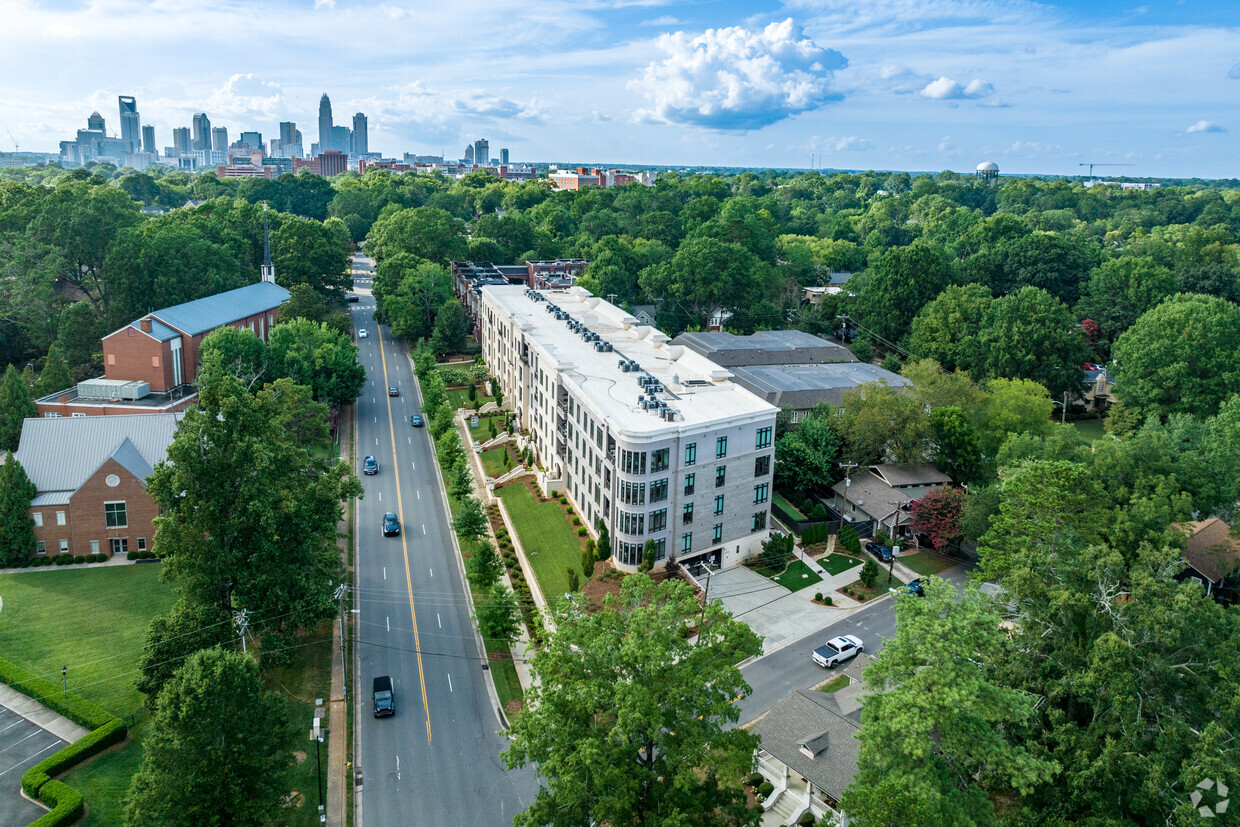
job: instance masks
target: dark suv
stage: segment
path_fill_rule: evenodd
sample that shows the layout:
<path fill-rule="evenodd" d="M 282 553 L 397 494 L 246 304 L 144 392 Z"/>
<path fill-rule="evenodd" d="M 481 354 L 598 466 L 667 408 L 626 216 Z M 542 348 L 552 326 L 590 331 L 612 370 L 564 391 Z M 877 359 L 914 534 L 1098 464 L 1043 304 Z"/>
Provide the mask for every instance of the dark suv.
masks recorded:
<path fill-rule="evenodd" d="M 388 512 L 384 514 L 383 525 L 383 532 L 384 536 L 392 536 L 400 534 L 401 528 L 399 520 L 394 512 Z"/>
<path fill-rule="evenodd" d="M 366 475 L 376 475 L 378 470 L 377 460 L 372 456 L 368 456 L 364 458 L 363 467 L 363 473 Z"/>

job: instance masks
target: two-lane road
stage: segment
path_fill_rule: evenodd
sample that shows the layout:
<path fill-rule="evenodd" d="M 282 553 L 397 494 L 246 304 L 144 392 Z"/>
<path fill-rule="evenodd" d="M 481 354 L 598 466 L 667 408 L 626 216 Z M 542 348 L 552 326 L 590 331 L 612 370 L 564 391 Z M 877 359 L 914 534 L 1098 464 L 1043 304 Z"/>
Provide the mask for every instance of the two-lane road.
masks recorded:
<path fill-rule="evenodd" d="M 373 320 L 374 303 L 368 292 L 358 291 L 362 300 L 353 305 L 355 329 L 367 329 L 368 338 L 358 339 L 359 357 L 369 377 L 357 407 L 357 465 L 366 493 L 357 508 L 357 668 L 359 692 L 354 701 L 360 741 L 355 768 L 363 773 L 361 812 L 364 825 L 506 825 L 532 799 L 537 783 L 531 771 L 507 772 L 499 758 L 507 743 L 498 733 L 502 724 L 486 683 L 485 660 L 474 635 L 464 585 L 427 430 L 410 426 L 410 415 L 420 410 L 416 382 L 403 347 Z M 370 703 L 371 681 L 375 675 L 390 675 L 395 687 L 396 715 L 375 720 Z M 384 512 L 396 512 L 403 527 L 399 537 L 383 537 L 381 524 Z M 360 474 L 361 462 L 366 455 L 375 456 L 380 470 L 374 476 Z M 358 259 L 358 269 L 369 267 L 369 260 Z M 389 396 L 388 387 L 398 388 L 399 396 Z"/>

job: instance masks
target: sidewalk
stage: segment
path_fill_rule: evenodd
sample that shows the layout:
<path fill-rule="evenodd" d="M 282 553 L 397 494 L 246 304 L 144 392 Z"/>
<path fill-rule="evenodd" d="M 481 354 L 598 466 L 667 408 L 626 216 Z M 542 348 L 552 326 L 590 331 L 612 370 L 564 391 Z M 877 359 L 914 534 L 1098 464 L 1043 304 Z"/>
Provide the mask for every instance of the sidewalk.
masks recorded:
<path fill-rule="evenodd" d="M 347 728 L 348 699 L 346 695 L 343 656 L 344 652 L 340 621 L 333 623 L 332 671 L 327 713 L 328 751 L 327 761 L 328 769 L 325 810 L 328 826 L 343 827 L 347 824 L 347 787 L 350 768 L 347 758 L 348 733 Z M 341 551 L 346 583 L 352 583 L 353 575 L 348 563 L 349 555 L 348 542 L 349 514 L 338 524 L 337 531 L 342 537 L 338 542 Z M 351 406 L 347 416 L 348 426 L 339 429 L 341 459 L 351 457 L 355 424 L 354 411 Z"/>
<path fill-rule="evenodd" d="M 0 682 L 0 704 L 35 725 L 70 744 L 87 735 L 89 731 L 41 704 L 36 700 Z"/>

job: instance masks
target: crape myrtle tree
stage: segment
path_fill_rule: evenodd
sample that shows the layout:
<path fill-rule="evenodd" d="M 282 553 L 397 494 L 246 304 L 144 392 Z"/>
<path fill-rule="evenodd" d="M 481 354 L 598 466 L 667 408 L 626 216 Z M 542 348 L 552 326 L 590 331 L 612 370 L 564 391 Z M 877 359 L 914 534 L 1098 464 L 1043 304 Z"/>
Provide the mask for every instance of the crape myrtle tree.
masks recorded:
<path fill-rule="evenodd" d="M 689 585 L 677 579 L 656 583 L 643 574 L 625 578 L 619 597 L 607 596 L 603 610 L 589 614 L 567 600 L 556 610 L 555 631 L 530 662 L 536 679 L 526 711 L 510 729 L 511 745 L 503 757 L 510 768 L 532 765 L 545 781 L 527 810 L 513 820 L 517 825 L 657 824 L 756 825 L 761 812 L 749 809 L 738 779 L 751 770 L 757 738 L 747 731 L 726 727 L 740 717 L 734 699 L 751 691 L 734 664 L 760 650 L 760 639 L 716 602 L 701 609 Z M 701 613 L 699 640 L 690 644 L 683 631 Z"/>
<path fill-rule="evenodd" d="M 360 484 L 345 462 L 330 463 L 313 455 L 307 445 L 326 439 L 326 407 L 310 400 L 306 390 L 283 378 L 252 394 L 213 357 L 203 367 L 199 405 L 186 412 L 167 455 L 149 477 L 149 490 L 163 513 L 156 521 L 155 543 L 165 560 L 162 576 L 174 583 L 182 599 L 214 605 L 227 614 L 242 605 L 250 611 L 255 628 L 282 631 L 303 628 L 335 613 L 331 587 L 341 579 L 336 526 L 342 515 L 342 501 L 363 494 Z"/>

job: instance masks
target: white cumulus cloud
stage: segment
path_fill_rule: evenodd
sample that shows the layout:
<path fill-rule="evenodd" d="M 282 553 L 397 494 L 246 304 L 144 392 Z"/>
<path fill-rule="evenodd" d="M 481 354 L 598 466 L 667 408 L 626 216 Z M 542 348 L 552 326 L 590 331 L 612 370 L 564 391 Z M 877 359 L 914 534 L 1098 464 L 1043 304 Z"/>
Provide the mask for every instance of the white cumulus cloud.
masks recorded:
<path fill-rule="evenodd" d="M 1225 128 L 1213 122 L 1204 120 L 1200 120 L 1189 127 L 1185 130 L 1189 133 L 1220 133 L 1228 131 Z"/>
<path fill-rule="evenodd" d="M 929 83 L 921 90 L 920 94 L 931 99 L 942 100 L 976 99 L 988 97 L 994 93 L 994 88 L 990 83 L 979 79 L 974 79 L 966 84 L 962 84 L 948 77 L 941 77 Z"/>
<path fill-rule="evenodd" d="M 848 65 L 841 53 L 820 47 L 789 18 L 757 32 L 740 27 L 709 29 L 695 36 L 683 32 L 661 35 L 655 43 L 667 56 L 662 60 L 648 64 L 640 77 L 630 82 L 630 88 L 643 94 L 652 105 L 637 112 L 637 119 L 723 130 L 755 130 L 800 113 L 817 109 L 843 96 L 829 87 L 834 72 Z"/>
<path fill-rule="evenodd" d="M 872 145 L 868 139 L 857 136 L 847 136 L 837 138 L 833 137 L 828 139 L 831 146 L 837 151 L 863 151 L 869 149 Z"/>

